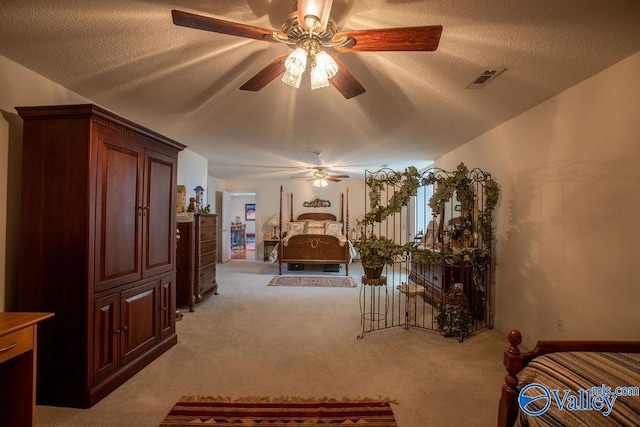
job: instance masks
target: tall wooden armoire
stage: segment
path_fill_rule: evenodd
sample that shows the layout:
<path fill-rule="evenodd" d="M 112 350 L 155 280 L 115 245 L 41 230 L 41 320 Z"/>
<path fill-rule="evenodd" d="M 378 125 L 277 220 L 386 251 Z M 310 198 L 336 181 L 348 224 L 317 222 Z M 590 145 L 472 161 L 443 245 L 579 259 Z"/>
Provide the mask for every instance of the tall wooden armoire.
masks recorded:
<path fill-rule="evenodd" d="M 183 145 L 94 105 L 80 105 L 15 108 L 24 120 L 21 229 L 19 259 L 18 306 L 20 311 L 54 312 L 56 316 L 42 324 L 39 342 L 37 400 L 39 404 L 78 407 L 92 406 L 176 343 L 175 319 L 175 211 L 177 156 Z"/>

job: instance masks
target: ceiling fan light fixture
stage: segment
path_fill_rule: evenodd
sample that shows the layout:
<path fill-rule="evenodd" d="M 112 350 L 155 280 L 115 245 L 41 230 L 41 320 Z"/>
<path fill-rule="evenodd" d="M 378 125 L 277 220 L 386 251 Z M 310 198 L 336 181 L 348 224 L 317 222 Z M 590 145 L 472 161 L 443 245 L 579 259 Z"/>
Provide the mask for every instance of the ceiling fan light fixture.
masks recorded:
<path fill-rule="evenodd" d="M 310 73 L 311 89 L 314 90 L 319 89 L 330 86 L 327 75 L 324 68 L 320 66 L 317 62 L 314 62 Z"/>
<path fill-rule="evenodd" d="M 323 31 L 326 29 L 329 18 L 333 0 L 298 0 L 298 21 L 306 30 L 317 31 Z"/>
<path fill-rule="evenodd" d="M 302 74 L 296 75 L 293 74 L 286 70 L 281 80 L 286 84 L 295 88 L 299 88 L 302 78 Z"/>
<path fill-rule="evenodd" d="M 291 52 L 288 56 L 285 61 L 285 67 L 286 71 L 295 76 L 298 76 L 303 74 L 306 68 L 307 58 L 308 54 L 306 50 L 302 47 L 298 47 Z"/>
<path fill-rule="evenodd" d="M 315 58 L 316 66 L 321 69 L 326 73 L 327 79 L 329 79 L 333 77 L 337 74 L 338 70 L 338 66 L 334 59 L 328 54 L 324 50 L 317 53 Z"/>
<path fill-rule="evenodd" d="M 328 186 L 328 182 L 323 178 L 318 178 L 314 180 L 313 185 L 315 187 L 326 187 Z"/>

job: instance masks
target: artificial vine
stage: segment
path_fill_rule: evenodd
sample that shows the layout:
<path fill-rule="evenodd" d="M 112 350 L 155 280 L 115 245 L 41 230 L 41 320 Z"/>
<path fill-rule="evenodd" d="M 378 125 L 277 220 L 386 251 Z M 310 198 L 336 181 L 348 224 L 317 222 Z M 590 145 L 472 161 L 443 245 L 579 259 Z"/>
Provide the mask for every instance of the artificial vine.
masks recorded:
<path fill-rule="evenodd" d="M 431 170 L 425 177 L 413 166 L 408 167 L 402 172 L 395 172 L 384 174 L 380 177 L 375 175 L 370 176 L 365 180 L 369 190 L 369 197 L 370 211 L 366 213 L 362 221 L 363 226 L 381 222 L 390 215 L 401 212 L 402 208 L 408 205 L 410 198 L 417 194 L 417 189 L 421 186 L 434 185 L 434 192 L 429 202 L 432 211 L 438 214 L 444 211 L 446 204 L 450 202 L 455 195 L 460 205 L 463 216 L 469 216 L 477 206 L 478 202 L 474 190 L 470 172 L 479 175 L 484 182 L 484 206 L 482 212 L 478 212 L 478 227 L 484 241 L 491 241 L 491 231 L 492 213 L 497 204 L 499 196 L 499 187 L 490 174 L 476 169 L 471 171 L 461 162 L 453 173 L 445 176 Z M 393 186 L 398 188 L 389 199 L 386 207 L 380 204 L 381 196 L 386 186 Z"/>
<path fill-rule="evenodd" d="M 482 211 L 478 213 L 478 230 L 484 241 L 491 241 L 491 232 L 492 214 L 497 204 L 499 197 L 499 187 L 490 174 L 476 169 L 470 171 L 462 161 L 451 175 L 443 176 L 431 170 L 422 181 L 422 185 L 434 185 L 434 192 L 429 202 L 430 207 L 434 213 L 443 213 L 446 205 L 452 200 L 455 192 L 456 199 L 460 203 L 461 211 L 463 217 L 471 215 L 478 203 L 473 187 L 473 181 L 470 177 L 471 173 L 478 175 L 484 182 L 484 206 Z"/>
<path fill-rule="evenodd" d="M 399 213 L 403 207 L 407 205 L 411 197 L 417 195 L 417 190 L 420 186 L 422 176 L 414 166 L 410 166 L 403 172 L 395 172 L 387 174 L 383 177 L 370 176 L 366 179 L 366 183 L 369 188 L 369 193 L 370 211 L 364 217 L 362 223 L 366 226 L 377 222 L 381 222 L 389 216 L 395 213 Z M 399 187 L 389 199 L 387 206 L 380 206 L 381 194 L 386 186 L 390 186 Z"/>

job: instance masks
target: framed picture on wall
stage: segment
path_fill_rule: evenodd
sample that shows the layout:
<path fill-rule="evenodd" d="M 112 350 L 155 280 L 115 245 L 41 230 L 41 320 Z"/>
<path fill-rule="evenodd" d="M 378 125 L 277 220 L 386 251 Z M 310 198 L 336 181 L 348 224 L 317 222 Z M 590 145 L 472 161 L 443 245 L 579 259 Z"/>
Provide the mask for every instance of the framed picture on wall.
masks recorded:
<path fill-rule="evenodd" d="M 245 220 L 248 221 L 255 221 L 255 204 L 245 204 Z"/>

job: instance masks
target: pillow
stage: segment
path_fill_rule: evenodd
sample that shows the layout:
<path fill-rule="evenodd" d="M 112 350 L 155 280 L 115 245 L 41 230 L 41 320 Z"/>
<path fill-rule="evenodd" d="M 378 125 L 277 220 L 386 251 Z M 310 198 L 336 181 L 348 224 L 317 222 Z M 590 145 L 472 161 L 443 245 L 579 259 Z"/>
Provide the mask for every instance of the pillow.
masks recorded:
<path fill-rule="evenodd" d="M 325 233 L 329 235 L 337 236 L 338 235 L 342 235 L 342 232 L 343 224 L 339 222 L 335 221 L 327 221 L 326 225 L 325 226 Z"/>
<path fill-rule="evenodd" d="M 289 222 L 287 227 L 288 235 L 291 236 L 301 234 L 305 233 L 304 232 L 304 223 L 300 222 Z"/>
<path fill-rule="evenodd" d="M 324 227 L 307 227 L 306 234 L 325 234 L 325 230 Z"/>
<path fill-rule="evenodd" d="M 307 228 L 324 228 L 325 224 L 325 221 L 309 220 L 305 222 L 307 223 L 306 224 Z"/>

